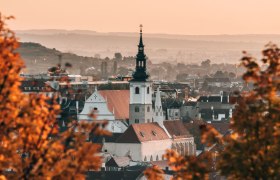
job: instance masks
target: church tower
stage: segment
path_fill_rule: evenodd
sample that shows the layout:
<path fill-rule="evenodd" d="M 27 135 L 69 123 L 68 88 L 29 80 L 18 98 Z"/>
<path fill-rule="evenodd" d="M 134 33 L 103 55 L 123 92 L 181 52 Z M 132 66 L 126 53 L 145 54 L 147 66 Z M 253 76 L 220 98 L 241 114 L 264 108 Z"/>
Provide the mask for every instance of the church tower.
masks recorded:
<path fill-rule="evenodd" d="M 130 96 L 129 117 L 129 124 L 140 123 L 146 123 L 151 122 L 153 121 L 152 98 L 152 82 L 148 81 L 148 79 L 149 75 L 147 74 L 146 63 L 147 59 L 145 54 L 144 51 L 144 46 L 142 36 L 142 25 L 140 25 L 140 38 L 138 48 L 138 52 L 136 56 L 136 66 L 135 71 L 134 71 L 132 80 L 130 82 Z"/>

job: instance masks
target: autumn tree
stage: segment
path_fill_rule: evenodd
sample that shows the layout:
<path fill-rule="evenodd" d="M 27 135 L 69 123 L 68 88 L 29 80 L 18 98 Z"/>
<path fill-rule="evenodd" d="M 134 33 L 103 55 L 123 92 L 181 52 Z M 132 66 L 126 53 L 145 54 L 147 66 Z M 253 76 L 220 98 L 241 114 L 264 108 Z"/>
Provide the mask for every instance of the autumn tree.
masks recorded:
<path fill-rule="evenodd" d="M 230 136 L 227 136 L 222 139 L 224 145 L 224 149 L 219 154 L 219 159 L 217 167 L 223 175 L 227 176 L 230 179 L 276 179 L 280 177 L 280 112 L 280 100 L 279 96 L 280 88 L 280 50 L 276 45 L 268 44 L 263 52 L 263 56 L 262 61 L 265 68 L 261 68 L 256 59 L 244 52 L 244 56 L 242 59 L 242 64 L 247 70 L 243 77 L 246 83 L 253 83 L 254 89 L 250 92 L 246 94 L 243 94 L 241 100 L 238 105 L 231 122 L 231 128 L 232 132 Z"/>
<path fill-rule="evenodd" d="M 14 51 L 19 45 L 14 33 L 6 27 L 5 20 L 13 17 L 4 17 L 0 15 L 0 103 L 0 178 L 5 179 L 66 179 L 83 178 L 87 170 L 98 170 L 101 163 L 101 158 L 98 154 L 100 146 L 86 141 L 89 134 L 100 135 L 107 134 L 103 129 L 104 124 L 90 124 L 73 122 L 69 125 L 68 130 L 61 134 L 58 133 L 57 116 L 60 111 L 60 107 L 57 103 L 55 98 L 48 98 L 44 95 L 40 94 L 23 94 L 19 88 L 21 80 L 19 74 L 24 65 L 19 54 Z"/>
<path fill-rule="evenodd" d="M 247 83 L 252 83 L 254 87 L 252 91 L 240 95 L 239 101 L 232 119 L 231 120 L 230 130 L 228 134 L 224 136 L 220 134 L 212 127 L 208 125 L 201 125 L 201 141 L 209 148 L 203 154 L 197 157 L 189 156 L 184 157 L 173 151 L 168 151 L 166 157 L 175 173 L 174 179 L 208 179 L 210 174 L 215 172 L 229 179 L 279 179 L 280 175 L 280 113 L 280 100 L 279 96 L 280 90 L 280 50 L 275 44 L 268 44 L 263 52 L 262 65 L 255 59 L 244 51 L 244 56 L 241 60 L 241 64 L 247 69 L 242 79 Z"/>

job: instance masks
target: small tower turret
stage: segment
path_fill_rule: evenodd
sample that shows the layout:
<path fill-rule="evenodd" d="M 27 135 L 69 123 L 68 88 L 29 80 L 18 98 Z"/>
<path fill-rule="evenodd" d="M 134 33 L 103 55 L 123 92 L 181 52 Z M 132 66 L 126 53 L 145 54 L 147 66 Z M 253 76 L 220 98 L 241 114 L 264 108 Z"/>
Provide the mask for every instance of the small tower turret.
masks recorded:
<path fill-rule="evenodd" d="M 161 98 L 159 87 L 157 89 L 155 102 L 154 117 L 154 122 L 158 122 L 159 124 L 163 123 L 164 119 L 165 119 L 163 113 Z"/>

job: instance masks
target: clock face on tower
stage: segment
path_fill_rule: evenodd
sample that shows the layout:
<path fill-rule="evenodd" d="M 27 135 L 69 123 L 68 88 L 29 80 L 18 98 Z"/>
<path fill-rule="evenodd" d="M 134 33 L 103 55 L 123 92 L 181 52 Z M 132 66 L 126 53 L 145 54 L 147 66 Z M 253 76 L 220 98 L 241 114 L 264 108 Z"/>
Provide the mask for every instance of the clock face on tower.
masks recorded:
<path fill-rule="evenodd" d="M 140 47 L 139 50 L 143 50 L 143 47 Z"/>

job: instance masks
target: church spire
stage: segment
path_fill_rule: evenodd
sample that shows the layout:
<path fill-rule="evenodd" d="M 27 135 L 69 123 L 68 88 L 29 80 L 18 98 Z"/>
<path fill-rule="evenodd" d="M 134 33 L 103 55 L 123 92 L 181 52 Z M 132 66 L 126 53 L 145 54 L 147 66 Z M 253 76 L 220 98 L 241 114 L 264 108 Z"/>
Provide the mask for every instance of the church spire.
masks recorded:
<path fill-rule="evenodd" d="M 139 27 L 140 27 L 140 38 L 138 47 L 143 47 L 144 48 L 142 37 L 142 30 L 143 26 L 141 23 Z"/>
<path fill-rule="evenodd" d="M 133 74 L 133 81 L 145 81 L 147 80 L 149 76 L 146 71 L 146 56 L 144 52 L 144 47 L 142 33 L 142 29 L 143 27 L 141 23 L 140 28 L 140 38 L 138 48 L 138 52 L 136 56 L 136 68 L 134 73 Z"/>

